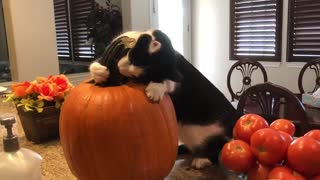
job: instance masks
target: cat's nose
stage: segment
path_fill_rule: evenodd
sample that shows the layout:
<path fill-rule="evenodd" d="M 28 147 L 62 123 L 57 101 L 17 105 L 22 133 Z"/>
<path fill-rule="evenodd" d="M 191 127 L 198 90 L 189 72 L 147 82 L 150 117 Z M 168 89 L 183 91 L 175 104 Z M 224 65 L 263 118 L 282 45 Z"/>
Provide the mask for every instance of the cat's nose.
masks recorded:
<path fill-rule="evenodd" d="M 161 43 L 160 42 L 156 40 L 152 40 L 149 46 L 148 52 L 151 54 L 159 51 L 161 47 Z"/>

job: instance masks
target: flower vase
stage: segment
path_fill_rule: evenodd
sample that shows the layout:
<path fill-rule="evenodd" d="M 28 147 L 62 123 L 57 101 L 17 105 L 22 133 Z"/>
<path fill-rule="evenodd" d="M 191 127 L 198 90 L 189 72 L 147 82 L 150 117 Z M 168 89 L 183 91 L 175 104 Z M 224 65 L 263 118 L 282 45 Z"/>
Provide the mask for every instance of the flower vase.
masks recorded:
<path fill-rule="evenodd" d="M 48 106 L 44 107 L 43 112 L 39 113 L 35 111 L 31 111 L 25 112 L 22 107 L 17 107 L 17 110 L 25 135 L 28 140 L 38 144 L 41 143 L 58 138 L 59 138 L 59 125 L 60 107 L 58 110 L 54 105 L 52 106 Z"/>

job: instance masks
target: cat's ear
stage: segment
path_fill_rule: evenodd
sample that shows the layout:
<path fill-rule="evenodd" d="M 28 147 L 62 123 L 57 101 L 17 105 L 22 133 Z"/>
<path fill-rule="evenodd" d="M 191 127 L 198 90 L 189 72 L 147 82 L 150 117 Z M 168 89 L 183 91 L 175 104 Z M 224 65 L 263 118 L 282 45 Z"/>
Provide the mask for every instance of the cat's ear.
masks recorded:
<path fill-rule="evenodd" d="M 158 52 L 160 49 L 162 44 L 158 41 L 156 40 L 152 40 L 150 43 L 148 50 L 149 54 L 152 54 Z"/>

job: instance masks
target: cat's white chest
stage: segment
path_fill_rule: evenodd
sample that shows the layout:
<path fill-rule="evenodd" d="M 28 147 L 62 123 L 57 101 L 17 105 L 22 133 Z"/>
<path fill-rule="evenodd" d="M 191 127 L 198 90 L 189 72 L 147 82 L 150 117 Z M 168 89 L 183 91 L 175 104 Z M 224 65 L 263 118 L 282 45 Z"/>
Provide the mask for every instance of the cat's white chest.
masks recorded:
<path fill-rule="evenodd" d="M 217 123 L 205 126 L 195 125 L 182 125 L 179 123 L 178 127 L 179 139 L 182 143 L 186 145 L 188 148 L 192 150 L 192 149 L 197 147 L 203 143 L 208 137 L 216 135 L 223 133 L 224 129 L 220 126 Z"/>

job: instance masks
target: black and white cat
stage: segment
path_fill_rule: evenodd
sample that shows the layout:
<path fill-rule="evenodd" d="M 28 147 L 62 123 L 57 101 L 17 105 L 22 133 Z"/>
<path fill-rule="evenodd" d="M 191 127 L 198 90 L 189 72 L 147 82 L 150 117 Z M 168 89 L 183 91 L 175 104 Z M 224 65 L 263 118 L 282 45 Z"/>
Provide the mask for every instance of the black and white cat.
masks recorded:
<path fill-rule="evenodd" d="M 160 101 L 165 93 L 169 93 L 175 108 L 179 127 L 179 139 L 193 154 L 195 158 L 192 163 L 192 167 L 201 168 L 211 162 L 217 163 L 220 150 L 223 146 L 232 136 L 232 129 L 236 121 L 241 115 L 236 111 L 228 100 L 216 87 L 178 52 L 174 50 L 170 40 L 164 33 L 159 30 L 152 30 L 143 32 L 128 32 L 121 35 L 114 40 L 100 59 L 90 65 L 90 72 L 95 82 L 99 84 L 110 84 L 118 85 L 132 80 L 146 84 L 146 95 L 153 101 Z"/>

